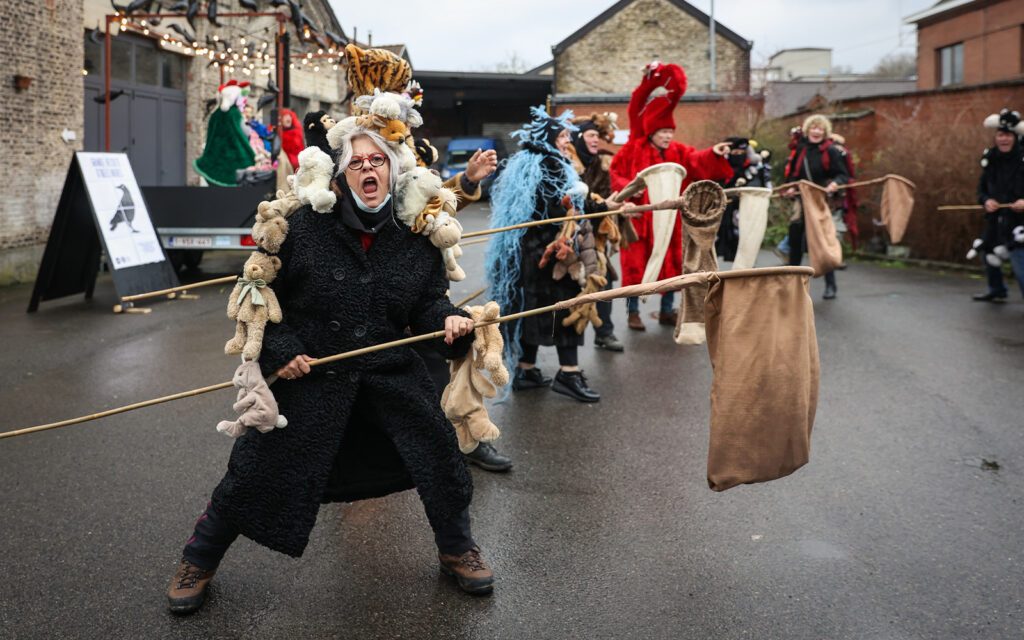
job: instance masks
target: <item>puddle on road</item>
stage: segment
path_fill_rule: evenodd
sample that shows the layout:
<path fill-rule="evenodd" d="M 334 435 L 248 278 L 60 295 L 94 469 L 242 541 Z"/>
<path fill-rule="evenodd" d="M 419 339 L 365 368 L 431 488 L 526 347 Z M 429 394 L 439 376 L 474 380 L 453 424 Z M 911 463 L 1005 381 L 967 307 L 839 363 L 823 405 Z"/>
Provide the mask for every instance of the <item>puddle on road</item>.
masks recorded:
<path fill-rule="evenodd" d="M 993 473 L 997 473 L 1003 469 L 1003 466 L 996 460 L 994 456 L 967 456 L 960 459 L 960 462 L 966 466 L 979 469 Z"/>
<path fill-rule="evenodd" d="M 998 344 L 1005 346 L 1012 347 L 1024 347 L 1024 340 L 999 336 L 993 336 L 993 340 Z"/>

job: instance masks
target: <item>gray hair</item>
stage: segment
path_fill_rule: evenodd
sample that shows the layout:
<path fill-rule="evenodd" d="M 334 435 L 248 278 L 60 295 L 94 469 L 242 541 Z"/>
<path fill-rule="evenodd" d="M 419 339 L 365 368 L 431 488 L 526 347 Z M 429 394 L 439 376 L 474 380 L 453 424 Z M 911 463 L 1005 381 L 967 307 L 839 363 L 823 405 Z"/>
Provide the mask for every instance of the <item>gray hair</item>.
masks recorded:
<path fill-rule="evenodd" d="M 393 198 L 398 178 L 401 172 L 400 160 L 397 153 L 392 147 L 379 133 L 363 129 L 357 129 L 342 136 L 339 145 L 341 152 L 335 175 L 341 177 L 353 156 L 352 140 L 362 136 L 369 138 L 388 159 L 389 167 L 389 192 Z"/>

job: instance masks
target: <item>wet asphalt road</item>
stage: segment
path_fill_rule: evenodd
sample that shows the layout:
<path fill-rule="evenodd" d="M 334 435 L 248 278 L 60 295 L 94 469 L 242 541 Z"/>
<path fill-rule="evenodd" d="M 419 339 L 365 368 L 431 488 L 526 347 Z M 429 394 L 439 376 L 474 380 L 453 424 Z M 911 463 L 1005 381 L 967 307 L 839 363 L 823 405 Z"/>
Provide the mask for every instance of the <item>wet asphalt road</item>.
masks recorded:
<path fill-rule="evenodd" d="M 474 530 L 500 580 L 491 598 L 466 597 L 437 572 L 430 530 L 413 492 L 356 504 L 324 507 L 304 558 L 296 561 L 240 539 L 223 562 L 204 610 L 184 620 L 165 613 L 164 592 L 184 541 L 225 467 L 231 441 L 213 430 L 229 414 L 232 396 L 224 391 L 52 432 L 0 441 L 0 638 L 1018 638 L 1024 636 L 1024 410 L 1024 302 L 988 306 L 968 300 L 983 284 L 965 276 L 861 264 L 839 274 L 839 299 L 823 303 L 821 281 L 812 284 L 822 362 L 821 396 L 810 464 L 784 480 L 712 494 L 704 479 L 711 373 L 705 347 L 675 347 L 667 330 L 651 323 L 645 335 L 625 331 L 623 304 L 615 303 L 625 355 L 582 349 L 580 362 L 604 400 L 588 407 L 544 390 L 528 392 L 491 411 L 504 434 L 498 446 L 516 459 L 513 472 L 498 476 L 475 470 Z M 229 379 L 236 362 L 220 352 L 233 327 L 223 314 L 228 289 L 205 290 L 200 300 L 159 302 L 149 316 L 112 316 L 112 286 L 102 279 L 92 304 L 77 298 L 48 303 L 34 316 L 25 315 L 29 287 L 0 289 L 2 431 L 52 421 Z M 467 247 L 463 261 L 471 280 L 453 287 L 453 300 L 478 288 L 482 247 Z M 232 271 L 242 260 L 234 255 L 206 261 L 204 278 Z M 554 372 L 554 350 L 542 350 L 540 366 Z M 470 229 L 482 227 L 483 215 L 472 211 L 463 217 Z M 761 267 L 776 262 L 763 253 Z"/>

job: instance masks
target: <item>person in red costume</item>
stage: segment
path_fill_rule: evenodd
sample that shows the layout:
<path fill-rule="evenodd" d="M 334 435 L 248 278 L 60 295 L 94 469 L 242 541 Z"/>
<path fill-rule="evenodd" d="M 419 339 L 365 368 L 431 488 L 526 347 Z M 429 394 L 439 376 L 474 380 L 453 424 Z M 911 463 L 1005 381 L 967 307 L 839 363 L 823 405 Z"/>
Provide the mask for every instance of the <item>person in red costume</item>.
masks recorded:
<path fill-rule="evenodd" d="M 719 143 L 710 148 L 700 150 L 673 140 L 675 125 L 673 111 L 686 89 L 687 82 L 684 70 L 676 64 L 664 64 L 654 61 L 645 67 L 643 80 L 632 94 L 628 109 L 630 133 L 628 141 L 614 156 L 610 169 L 612 189 L 617 192 L 627 185 L 641 170 L 656 164 L 673 162 L 685 167 L 687 174 L 682 189 L 695 180 L 726 180 L 732 172 L 728 159 L 729 143 Z M 622 286 L 640 284 L 653 248 L 652 212 L 646 212 L 632 221 L 639 239 L 621 251 Z M 676 223 L 671 242 L 658 279 L 682 275 L 682 247 L 681 224 Z M 675 326 L 677 311 L 673 308 L 674 294 L 668 293 L 662 295 L 659 324 Z M 644 331 L 645 327 L 639 313 L 639 298 L 627 298 L 628 325 L 630 329 Z M 634 200 L 634 204 L 649 204 L 647 191 Z"/>
<path fill-rule="evenodd" d="M 295 112 L 290 109 L 282 109 L 279 116 L 279 131 L 281 138 L 282 149 L 287 156 L 293 172 L 298 169 L 298 155 L 305 148 L 303 132 L 301 121 Z"/>

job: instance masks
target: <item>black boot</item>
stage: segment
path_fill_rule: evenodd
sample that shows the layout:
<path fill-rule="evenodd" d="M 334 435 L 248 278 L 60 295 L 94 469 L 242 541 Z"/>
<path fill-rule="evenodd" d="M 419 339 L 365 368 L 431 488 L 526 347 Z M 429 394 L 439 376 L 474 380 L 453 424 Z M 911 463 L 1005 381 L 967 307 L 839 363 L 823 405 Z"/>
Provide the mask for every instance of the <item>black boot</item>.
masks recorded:
<path fill-rule="evenodd" d="M 975 301 L 982 301 L 998 303 L 1005 302 L 1007 297 L 1006 293 L 999 294 L 991 291 L 983 294 L 977 294 L 971 297 Z"/>
<path fill-rule="evenodd" d="M 582 371 L 578 371 L 568 372 L 563 370 L 559 370 L 555 377 L 551 389 L 556 392 L 573 398 L 581 402 L 591 403 L 600 401 L 600 394 L 589 387 Z"/>
<path fill-rule="evenodd" d="M 529 369 L 524 369 L 517 366 L 512 384 L 513 390 L 517 391 L 550 386 L 552 378 L 546 376 L 536 367 Z"/>
<path fill-rule="evenodd" d="M 823 299 L 827 300 L 836 299 L 837 288 L 834 284 L 826 284 L 825 290 L 823 295 Z"/>
<path fill-rule="evenodd" d="M 468 462 L 488 471 L 497 472 L 509 471 L 512 467 L 512 460 L 509 458 L 498 453 L 494 446 L 489 443 L 484 442 L 480 442 L 475 450 L 465 455 Z"/>
<path fill-rule="evenodd" d="M 610 334 L 605 336 L 596 336 L 594 340 L 595 347 L 614 352 L 624 352 L 624 346 L 614 334 Z"/>

